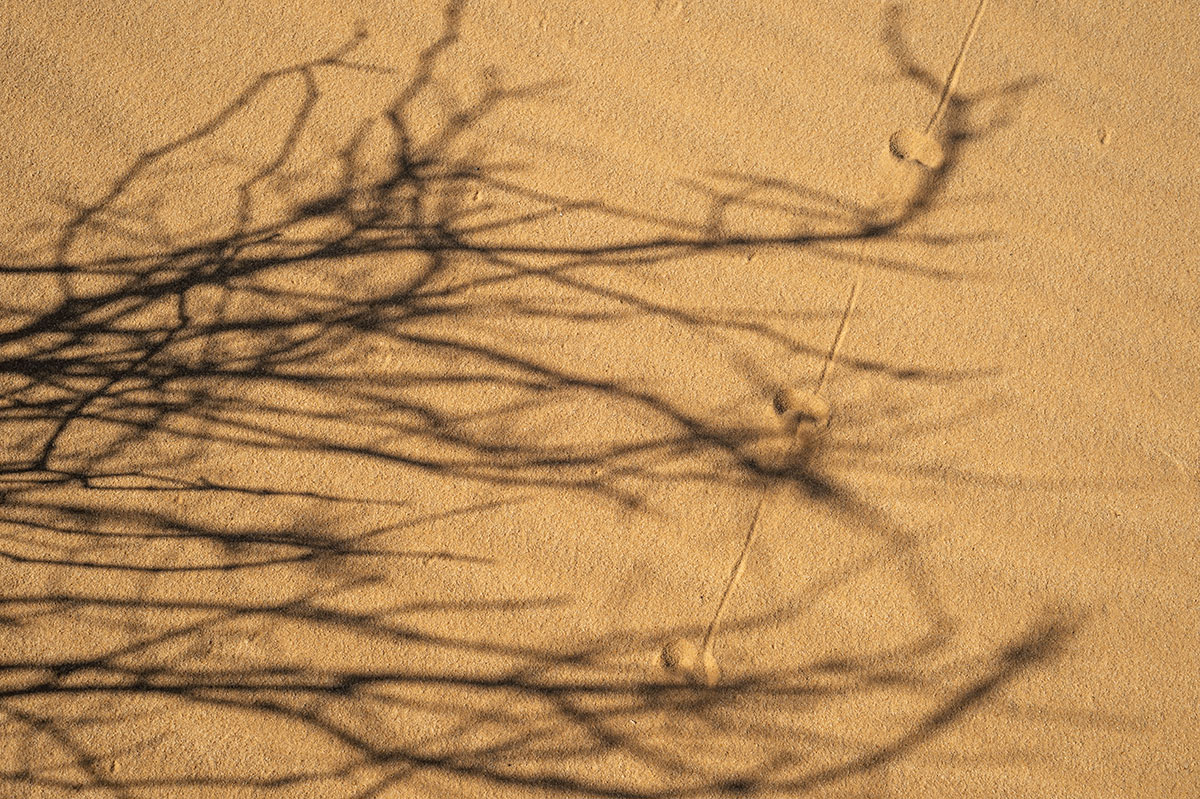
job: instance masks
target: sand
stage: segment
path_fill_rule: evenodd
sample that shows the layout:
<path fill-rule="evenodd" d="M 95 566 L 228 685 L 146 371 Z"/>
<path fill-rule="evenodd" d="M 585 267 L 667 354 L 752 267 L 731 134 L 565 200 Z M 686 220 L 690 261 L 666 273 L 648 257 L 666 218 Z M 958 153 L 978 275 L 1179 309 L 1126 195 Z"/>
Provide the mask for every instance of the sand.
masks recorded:
<path fill-rule="evenodd" d="M 945 163 L 897 160 L 888 141 L 924 133 L 977 3 L 543 2 L 489 3 L 29 4 L 4 12 L 0 131 L 3 243 L 0 276 L 0 797 L 82 797 L 1167 797 L 1197 793 L 1197 499 L 1200 494 L 1200 285 L 1196 253 L 1199 27 L 1186 3 L 990 2 L 933 136 Z M 856 279 L 862 284 L 822 395 L 832 416 L 797 440 L 772 406 L 779 389 L 814 390 Z M 704 636 L 724 593 L 727 600 L 703 669 Z"/>

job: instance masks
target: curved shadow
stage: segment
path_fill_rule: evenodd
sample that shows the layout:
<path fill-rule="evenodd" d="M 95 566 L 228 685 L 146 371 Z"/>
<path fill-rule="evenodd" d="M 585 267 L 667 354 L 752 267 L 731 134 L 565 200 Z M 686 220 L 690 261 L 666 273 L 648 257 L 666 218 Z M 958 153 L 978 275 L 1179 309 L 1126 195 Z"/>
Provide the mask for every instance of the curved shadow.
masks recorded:
<path fill-rule="evenodd" d="M 934 205 L 965 133 L 955 125 L 970 101 L 959 100 L 950 113 L 951 146 L 944 170 L 930 174 L 900 213 L 880 222 L 871 210 L 774 178 L 718 173 L 693 185 L 710 209 L 703 221 L 690 222 L 527 189 L 519 184 L 520 165 L 488 161 L 474 130 L 499 107 L 538 96 L 547 86 L 502 87 L 490 78 L 477 98 L 444 110 L 433 128 L 412 121 L 438 87 L 434 68 L 457 41 L 461 8 L 450 5 L 441 37 L 423 52 L 413 75 L 380 113 L 363 121 L 305 192 L 289 192 L 306 174 L 291 162 L 322 99 L 325 73 L 385 72 L 350 59 L 364 33 L 320 59 L 262 75 L 228 105 L 185 136 L 139 155 L 97 202 L 79 206 L 57 235 L 49 261 L 5 265 L 5 271 L 57 286 L 44 306 L 12 308 L 0 339 L 0 372 L 5 378 L 0 419 L 8 444 L 0 472 L 9 486 L 61 481 L 90 485 L 101 476 L 178 476 L 181 462 L 216 447 L 265 452 L 318 452 L 500 484 L 557 485 L 628 495 L 619 484 L 656 476 L 656 467 L 715 453 L 735 454 L 755 432 L 732 427 L 702 401 L 624 377 L 603 365 L 561 355 L 558 339 L 596 346 L 639 328 L 693 331 L 779 348 L 787 355 L 819 357 L 825 353 L 763 310 L 696 309 L 634 276 L 665 264 L 687 265 L 694 255 L 770 245 L 837 259 L 847 243 L 892 240 L 918 249 L 950 247 L 956 236 L 911 233 L 912 222 Z M 298 83 L 302 94 L 295 114 L 269 151 L 229 193 L 224 219 L 185 234 L 166 233 L 158 184 L 183 166 L 171 166 L 288 82 Z M 625 240 L 589 244 L 544 242 L 531 226 L 543 218 L 566 214 L 639 223 L 648 233 Z M 795 232 L 783 235 L 728 230 L 723 219 L 730 209 L 764 202 L 787 208 Z M 848 357 L 844 367 L 898 382 L 967 377 L 926 366 Z M 636 421 L 601 435 L 563 428 L 581 408 Z M 90 236 L 115 255 L 83 258 Z M 876 264 L 927 275 L 918 262 Z M 757 364 L 751 390 L 770 394 Z M 146 454 L 167 449 L 172 453 L 158 462 Z"/>
<path fill-rule="evenodd" d="M 712 688 L 696 687 L 650 667 L 637 668 L 610 655 L 648 648 L 635 635 L 605 636 L 562 650 L 446 634 L 447 614 L 536 619 L 538 612 L 565 600 L 550 597 L 498 602 L 450 602 L 416 607 L 399 604 L 363 612 L 338 608 L 337 595 L 361 586 L 348 582 L 323 592 L 305 592 L 282 601 L 178 600 L 149 596 L 121 599 L 68 591 L 0 600 L 5 625 L 33 629 L 83 616 L 123 641 L 93 655 L 3 659 L 0 709 L 28 767 L 0 776 L 7 785 L 41 789 L 100 788 L 114 795 L 239 785 L 286 793 L 291 786 L 330 784 L 361 786 L 355 796 L 385 796 L 385 789 L 415 779 L 423 785 L 517 787 L 598 797 L 680 797 L 761 792 L 804 792 L 859 777 L 912 750 L 974 711 L 1027 671 L 1052 659 L 1077 628 L 1080 617 L 1050 611 L 991 652 L 958 653 L 948 640 L 919 650 L 837 658 L 766 671 L 744 670 Z M 238 746 L 272 755 L 271 737 L 250 731 L 286 731 L 291 745 L 255 775 L 227 766 L 199 774 L 183 762 L 171 774 L 138 765 L 141 751 L 178 732 L 163 717 L 198 717 L 241 732 Z M 387 662 L 370 664 L 348 647 L 342 656 L 314 658 L 295 648 L 276 650 L 258 639 L 283 628 L 293 641 L 317 641 L 390 652 Z M 321 764 L 305 768 L 303 751 L 322 752 Z M 852 729 L 839 725 L 847 712 L 859 719 Z"/>
<path fill-rule="evenodd" d="M 916 233 L 914 223 L 938 204 L 960 143 L 983 133 L 965 128 L 969 97 L 951 107 L 947 165 L 927 176 L 899 213 L 887 216 L 780 178 L 715 171 L 685 186 L 705 202 L 699 222 L 523 186 L 524 165 L 489 158 L 482 124 L 501 107 L 539 97 L 551 84 L 505 87 L 488 74 L 473 100 L 447 101 L 437 69 L 458 42 L 462 5 L 448 4 L 440 34 L 386 104 L 319 164 L 296 165 L 331 74 L 382 79 L 390 70 L 353 60 L 362 32 L 322 58 L 267 73 L 189 134 L 139 155 L 96 202 L 74 205 L 45 258 L 0 264 L 0 273 L 43 283 L 42 304 L 8 303 L 0 338 L 1 556 L 25 582 L 0 591 L 0 632 L 11 645 L 0 660 L 0 712 L 8 741 L 0 783 L 16 791 L 90 789 L 113 797 L 249 786 L 264 793 L 349 784 L 365 798 L 414 781 L 447 779 L 589 796 L 654 797 L 809 791 L 872 771 L 946 728 L 1066 642 L 1077 620 L 1048 613 L 992 652 L 955 656 L 953 633 L 903 531 L 823 469 L 837 460 L 769 468 L 752 453 L 776 431 L 734 421 L 700 398 L 614 371 L 602 357 L 580 360 L 557 342 L 608 343 L 635 328 L 696 331 L 819 358 L 825 351 L 794 332 L 794 315 L 684 303 L 644 277 L 696 266 L 697 256 L 772 246 L 825 259 L 844 258 L 849 244 L 894 241 L 921 253 L 959 244 L 961 236 Z M 408 545 L 406 530 L 530 498 L 506 497 L 423 515 L 399 500 L 308 489 L 278 464 L 311 456 L 330 465 L 368 462 L 391 474 L 430 474 L 480 486 L 580 490 L 638 505 L 644 485 L 683 478 L 748 485 L 778 480 L 912 558 L 912 591 L 925 598 L 930 631 L 909 643 L 774 669 L 747 668 L 714 688 L 696 688 L 646 664 L 674 630 L 623 631 L 556 648 L 514 643 L 505 628 L 532 624 L 573 597 L 401 601 L 361 611 L 349 597 L 380 586 L 398 561 L 483 569 L 491 561 L 473 553 Z M 198 760 L 169 775 L 138 767 L 143 752 L 182 732 L 178 717 L 243 736 L 224 751 L 262 745 L 258 770 Z M 296 110 L 259 163 L 192 157 L 279 87 L 297 86 Z M 217 217 L 181 227 L 166 214 L 166 184 L 193 168 L 238 170 Z M 843 366 L 885 382 L 950 383 L 979 374 L 850 357 Z M 619 221 L 639 232 L 609 241 L 546 240 L 537 225 L 562 216 Z M 889 728 L 823 730 L 820 714 L 886 699 L 906 706 Z M 734 229 L 732 212 L 756 207 L 787 215 L 790 233 Z M 793 622 L 811 607 L 804 596 L 782 610 L 727 625 L 735 634 Z M 962 278 L 909 260 L 864 259 L 923 280 Z M 751 392 L 769 396 L 763 364 L 744 363 L 740 376 Z M 227 480 L 205 471 L 222 458 L 246 467 Z M 331 753 L 327 763 L 300 765 L 292 755 L 307 748 Z M 375 506 L 408 515 L 402 523 L 363 520 Z M 456 632 L 464 615 L 495 635 Z M 256 512 L 264 501 L 291 504 L 283 515 Z M 288 744 L 273 750 L 262 729 L 278 729 Z M 869 565 L 829 576 L 819 594 Z M 856 449 L 830 441 L 825 451 L 852 457 Z M 601 420 L 585 429 L 574 422 L 582 410 Z M 904 74 L 914 73 L 890 37 Z"/>

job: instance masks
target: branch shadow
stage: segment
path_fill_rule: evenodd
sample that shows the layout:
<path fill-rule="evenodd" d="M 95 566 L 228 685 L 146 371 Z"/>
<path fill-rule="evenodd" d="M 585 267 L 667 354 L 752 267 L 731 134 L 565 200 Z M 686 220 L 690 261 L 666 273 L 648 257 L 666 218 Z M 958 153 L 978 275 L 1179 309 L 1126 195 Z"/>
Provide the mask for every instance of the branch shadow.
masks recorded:
<path fill-rule="evenodd" d="M 276 791 L 339 784 L 342 795 L 377 796 L 408 782 L 454 790 L 534 789 L 560 795 L 614 797 L 681 797 L 737 794 L 796 795 L 861 777 L 913 750 L 981 707 L 1032 668 L 1051 661 L 1077 629 L 1082 617 L 1050 611 L 993 651 L 947 658 L 945 644 L 926 649 L 802 663 L 786 670 L 744 671 L 711 688 L 698 687 L 648 666 L 639 670 L 612 661 L 612 651 L 634 647 L 631 636 L 604 636 L 564 651 L 447 634 L 447 615 L 494 616 L 497 623 L 565 601 L 556 597 L 381 607 L 365 613 L 336 606 L 336 595 L 360 586 L 347 584 L 270 603 L 219 599 L 109 598 L 71 591 L 0 600 L 5 623 L 27 629 L 82 616 L 123 642 L 97 654 L 4 661 L 0 711 L 25 767 L 0 776 L 9 786 L 43 790 L 96 788 L 115 796 L 236 786 Z M 207 764 L 183 758 L 174 769 L 138 754 L 172 736 L 188 738 L 181 716 L 234 732 L 240 750 L 253 750 L 263 759 L 247 769 L 229 748 L 213 752 Z M 269 634 L 344 648 L 335 658 L 244 643 Z M 196 747 L 229 746 L 228 737 L 196 732 Z M 389 655 L 371 666 L 351 653 L 369 647 Z M 320 765 L 306 767 L 302 752 L 321 752 Z M 277 734 L 288 737 L 286 751 L 273 742 Z"/>
<path fill-rule="evenodd" d="M 600 343 L 637 327 L 696 331 L 781 348 L 786 356 L 821 357 L 824 344 L 815 346 L 760 309 L 696 308 L 655 290 L 654 267 L 689 268 L 695 256 L 771 246 L 837 259 L 849 243 L 889 240 L 917 248 L 953 247 L 960 237 L 912 232 L 913 221 L 931 207 L 956 159 L 953 145 L 943 170 L 929 174 L 901 212 L 882 222 L 871 210 L 781 179 L 719 172 L 690 186 L 709 209 L 693 222 L 523 188 L 518 178 L 525 165 L 490 161 L 472 132 L 499 107 L 540 97 L 550 84 L 504 87 L 485 70 L 478 96 L 444 109 L 437 125 L 417 124 L 417 106 L 438 95 L 438 63 L 457 42 L 462 9 L 450 5 L 441 37 L 423 52 L 414 73 L 381 113 L 363 120 L 336 153 L 308 171 L 292 162 L 323 96 L 325 73 L 380 74 L 388 70 L 351 59 L 365 31 L 321 59 L 263 74 L 229 104 L 188 134 L 140 155 L 95 203 L 75 204 L 46 261 L 4 264 L 4 272 L 39 278 L 57 287 L 43 307 L 12 307 L 0 343 L 6 456 L 0 470 L 8 484 L 95 483 L 102 477 L 177 479 L 182 465 L 217 447 L 261 454 L 317 452 L 500 485 L 557 485 L 634 499 L 620 484 L 656 477 L 657 467 L 715 453 L 736 454 L 755 432 L 729 426 L 703 402 L 616 375 L 602 365 L 555 355 L 555 342 Z M 290 81 L 302 92 L 291 122 L 226 197 L 212 200 L 226 215 L 206 228 L 170 231 L 155 184 L 191 167 L 176 163 Z M 535 223 L 563 213 L 638 223 L 648 234 L 594 245 L 540 240 Z M 924 366 L 848 357 L 843 367 L 900 382 L 972 377 Z M 732 230 L 725 217 L 758 203 L 784 210 L 790 233 Z M 581 406 L 633 423 L 608 426 L 604 437 L 565 427 Z M 910 262 L 879 259 L 874 265 L 932 278 L 953 278 Z M 115 254 L 83 258 L 91 237 Z M 744 377 L 769 396 L 759 364 Z M 951 145 L 969 136 L 951 123 Z M 953 123 L 968 104 L 964 99 L 949 114 Z"/>
<path fill-rule="evenodd" d="M 918 252 L 912 260 L 860 256 L 867 265 L 929 280 L 965 278 L 923 266 L 919 254 L 969 241 L 964 235 L 918 233 L 916 222 L 938 204 L 961 143 L 987 132 L 965 126 L 974 98 L 957 99 L 947 116 L 947 164 L 925 176 L 899 212 L 887 215 L 776 177 L 715 171 L 685 186 L 705 209 L 691 220 L 528 188 L 522 181 L 530 165 L 490 158 L 483 125 L 501 108 L 546 97 L 554 83 L 506 86 L 485 69 L 470 100 L 443 90 L 444 61 L 459 42 L 463 4 L 447 4 L 440 33 L 385 105 L 317 163 L 298 159 L 333 75 L 379 80 L 393 71 L 354 59 L 365 30 L 321 58 L 260 75 L 235 99 L 183 136 L 138 155 L 95 202 L 71 201 L 46 255 L 0 263 L 0 274 L 44 283 L 39 302 L 7 302 L 0 338 L 0 526 L 0 558 L 24 577 L 0 593 L 0 633 L 10 643 L 0 667 L 0 711 L 6 740 L 0 782 L 19 792 L 85 790 L 114 797 L 242 789 L 278 793 L 327 789 L 369 798 L 426 780 L 607 798 L 807 793 L 872 772 L 950 726 L 1030 668 L 1051 660 L 1081 620 L 1048 612 L 995 651 L 951 659 L 955 635 L 914 564 L 913 591 L 929 597 L 930 632 L 903 646 L 765 670 L 749 667 L 712 689 L 686 684 L 647 664 L 673 630 L 623 630 L 558 648 L 512 643 L 504 632 L 577 600 L 562 596 L 400 601 L 361 610 L 363 592 L 382 589 L 402 561 L 478 570 L 493 564 L 475 553 L 412 545 L 406 532 L 458 515 L 480 514 L 526 498 L 509 495 L 425 514 L 398 498 L 307 486 L 287 464 L 319 457 L 330 471 L 363 461 L 391 475 L 429 475 L 506 492 L 568 489 L 640 507 L 644 486 L 680 479 L 754 486 L 779 481 L 912 556 L 911 538 L 827 471 L 830 459 L 774 467 L 754 454 L 777 431 L 729 420 L 708 403 L 565 353 L 557 341 L 607 342 L 633 327 L 662 326 L 774 346 L 793 356 L 821 357 L 825 351 L 794 332 L 795 315 L 685 303 L 655 289 L 657 279 L 711 256 L 769 246 L 836 262 L 853 245 L 894 241 Z M 231 125 L 287 86 L 299 90 L 293 115 L 258 157 L 202 156 Z M 172 217 L 170 182 L 210 169 L 238 175 L 208 219 Z M 959 383 L 979 374 L 851 357 L 843 367 L 886 383 Z M 562 216 L 617 221 L 640 232 L 610 241 L 547 240 L 539 225 Z M 816 717 L 887 699 L 904 708 L 887 728 L 824 730 Z M 143 765 L 148 750 L 184 746 L 189 719 L 226 737 L 179 751 L 181 768 L 167 775 Z M 783 610 L 730 623 L 731 631 L 764 631 L 807 613 L 809 597 Z M 767 208 L 787 225 L 764 233 L 736 225 L 738 212 Z M 762 364 L 744 363 L 742 377 L 759 395 L 774 392 Z M 918 79 L 897 35 L 887 39 L 903 73 Z M 367 522 L 368 510 L 404 515 L 403 522 Z M 461 617 L 496 634 L 457 633 Z M 316 766 L 295 756 L 306 750 L 330 753 Z M 211 474 L 213 460 L 232 462 L 229 478 Z M 818 593 L 850 578 L 835 573 Z M 582 430 L 581 407 L 596 421 Z"/>

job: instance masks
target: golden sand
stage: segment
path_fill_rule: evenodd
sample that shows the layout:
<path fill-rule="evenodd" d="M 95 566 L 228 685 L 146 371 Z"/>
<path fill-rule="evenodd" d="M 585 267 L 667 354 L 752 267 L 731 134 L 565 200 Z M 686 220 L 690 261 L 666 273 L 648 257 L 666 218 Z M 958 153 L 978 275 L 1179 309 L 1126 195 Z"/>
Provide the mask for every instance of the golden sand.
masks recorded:
<path fill-rule="evenodd" d="M 1200 28 L 1187 4 L 727 2 L 511 2 L 21 4 L 4 15 L 0 187 L 4 188 L 0 345 L 0 797 L 997 797 L 1182 797 L 1196 794 L 1200 351 L 1196 159 Z"/>

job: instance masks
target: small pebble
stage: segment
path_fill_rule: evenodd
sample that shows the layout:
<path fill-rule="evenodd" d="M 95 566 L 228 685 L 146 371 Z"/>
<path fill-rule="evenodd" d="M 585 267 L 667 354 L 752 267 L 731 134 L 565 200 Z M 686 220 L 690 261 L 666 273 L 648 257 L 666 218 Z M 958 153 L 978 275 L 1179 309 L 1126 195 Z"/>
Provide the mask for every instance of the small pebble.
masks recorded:
<path fill-rule="evenodd" d="M 807 424 L 823 427 L 828 424 L 831 412 L 829 402 L 811 391 L 789 387 L 779 390 L 774 399 L 774 408 L 783 419 L 788 432 L 792 432 L 798 425 Z"/>
<path fill-rule="evenodd" d="M 672 641 L 665 646 L 662 651 L 662 662 L 665 668 L 673 672 L 690 673 L 695 669 L 699 654 L 696 646 L 691 640 L 679 638 Z"/>
<path fill-rule="evenodd" d="M 936 139 L 925 133 L 906 127 L 893 133 L 890 139 L 890 148 L 893 155 L 903 160 L 915 161 L 932 170 L 941 168 L 945 160 L 945 155 L 942 147 Z"/>

